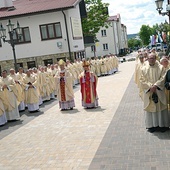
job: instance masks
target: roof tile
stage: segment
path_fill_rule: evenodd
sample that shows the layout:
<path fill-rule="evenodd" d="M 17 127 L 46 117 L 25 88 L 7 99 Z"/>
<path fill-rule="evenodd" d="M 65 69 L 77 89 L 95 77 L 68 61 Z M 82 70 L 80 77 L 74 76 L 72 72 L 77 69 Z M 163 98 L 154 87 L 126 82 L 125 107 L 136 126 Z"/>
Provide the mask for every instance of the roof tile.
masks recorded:
<path fill-rule="evenodd" d="M 14 0 L 13 3 L 13 4 L 16 9 L 11 11 L 8 11 L 8 8 L 1 8 L 0 11 L 0 18 L 10 17 L 12 16 L 28 14 L 39 12 L 47 11 L 51 10 L 55 10 L 65 8 L 73 7 L 80 1 L 78 0 Z"/>

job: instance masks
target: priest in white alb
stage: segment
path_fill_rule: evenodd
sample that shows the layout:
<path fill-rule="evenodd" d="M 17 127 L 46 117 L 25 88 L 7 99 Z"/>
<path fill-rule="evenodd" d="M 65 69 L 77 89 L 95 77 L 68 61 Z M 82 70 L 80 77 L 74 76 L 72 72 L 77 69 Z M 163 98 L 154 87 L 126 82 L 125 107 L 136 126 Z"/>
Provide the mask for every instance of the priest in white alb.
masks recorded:
<path fill-rule="evenodd" d="M 56 82 L 57 96 L 57 97 L 59 101 L 59 106 L 61 109 L 61 111 L 70 109 L 71 110 L 72 110 L 74 106 L 75 107 L 74 97 L 73 86 L 73 79 L 72 75 L 69 71 L 65 69 L 65 62 L 62 60 L 59 61 L 60 71 L 59 70 L 55 77 Z"/>
<path fill-rule="evenodd" d="M 39 111 L 39 96 L 37 84 L 37 77 L 32 74 L 31 73 L 29 69 L 28 71 L 27 69 L 26 74 L 23 78 L 23 84 L 25 88 L 25 102 L 27 105 L 29 113 L 30 112 L 34 112 Z"/>
<path fill-rule="evenodd" d="M 3 103 L 3 97 L 2 99 L 3 95 L 1 90 L 0 92 L 0 126 L 4 126 L 2 125 L 6 124 L 7 120 L 5 110 Z"/>
<path fill-rule="evenodd" d="M 159 131 L 164 132 L 168 130 L 170 125 L 169 113 L 168 112 L 167 104 L 164 86 L 165 80 L 165 70 L 161 64 L 157 61 L 156 60 L 156 56 L 154 53 L 150 53 L 148 57 L 148 62 L 143 68 L 142 66 L 140 81 L 141 85 L 141 89 L 143 90 L 144 101 L 145 119 L 146 128 L 147 128 L 149 132 L 153 133 L 155 131 Z"/>
<path fill-rule="evenodd" d="M 3 104 L 4 105 L 6 114 L 7 120 L 11 121 L 12 120 L 17 120 L 21 117 L 20 116 L 17 103 L 17 91 L 15 82 L 12 78 L 7 76 L 7 72 L 5 69 L 2 73 L 2 78 L 0 80 L 0 89 L 2 93 L 0 94 L 2 94 Z"/>

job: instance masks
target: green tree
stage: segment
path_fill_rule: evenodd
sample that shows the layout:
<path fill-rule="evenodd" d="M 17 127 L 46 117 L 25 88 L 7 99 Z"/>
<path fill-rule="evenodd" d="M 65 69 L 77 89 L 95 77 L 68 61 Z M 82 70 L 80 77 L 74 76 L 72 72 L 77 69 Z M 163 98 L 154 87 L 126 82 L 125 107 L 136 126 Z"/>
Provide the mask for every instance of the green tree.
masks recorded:
<path fill-rule="evenodd" d="M 134 46 L 134 38 L 133 40 L 132 38 L 128 40 L 128 46 L 129 48 L 133 48 Z"/>
<path fill-rule="evenodd" d="M 129 48 L 133 48 L 134 49 L 136 47 L 141 47 L 142 45 L 142 44 L 141 40 L 133 38 L 132 38 L 128 40 L 128 46 Z"/>
<path fill-rule="evenodd" d="M 160 25 L 156 24 L 154 25 L 153 26 L 151 29 L 152 33 L 151 35 L 156 35 L 160 30 Z"/>
<path fill-rule="evenodd" d="M 166 51 L 166 55 L 170 55 L 170 25 L 166 20 L 165 23 L 161 23 L 160 26 L 160 32 L 165 32 L 167 36 L 166 37 L 166 42 L 165 43 L 167 44 L 168 48 Z"/>
<path fill-rule="evenodd" d="M 109 4 L 107 3 L 102 3 L 102 0 L 85 0 L 87 15 L 87 17 L 82 19 L 82 28 L 84 36 L 93 36 L 95 37 L 97 32 L 99 31 L 101 27 L 107 27 L 109 23 L 107 22 L 109 17 L 107 13 L 108 8 Z"/>
<path fill-rule="evenodd" d="M 148 25 L 142 25 L 142 27 L 140 29 L 139 36 L 142 41 L 144 45 L 148 45 L 150 41 L 150 36 L 152 35 L 153 29 Z"/>
<path fill-rule="evenodd" d="M 166 39 L 167 40 L 162 43 L 166 43 L 168 46 L 168 48 L 166 52 L 167 56 L 170 52 L 170 25 L 166 20 L 164 23 L 159 24 L 155 23 L 157 24 L 153 25 L 153 27 L 149 27 L 148 25 L 142 25 L 142 27 L 140 29 L 139 35 L 144 45 L 148 45 L 150 41 L 150 36 L 153 35 L 157 35 L 158 33 L 162 34 L 160 33 L 165 32 L 166 36 L 167 34 Z"/>
<path fill-rule="evenodd" d="M 134 47 L 141 47 L 142 45 L 142 44 L 141 40 L 137 39 L 134 39 Z"/>
<path fill-rule="evenodd" d="M 166 20 L 165 23 L 161 23 L 159 26 L 160 31 L 163 32 L 161 31 L 168 33 L 170 30 L 170 26 L 168 22 Z"/>

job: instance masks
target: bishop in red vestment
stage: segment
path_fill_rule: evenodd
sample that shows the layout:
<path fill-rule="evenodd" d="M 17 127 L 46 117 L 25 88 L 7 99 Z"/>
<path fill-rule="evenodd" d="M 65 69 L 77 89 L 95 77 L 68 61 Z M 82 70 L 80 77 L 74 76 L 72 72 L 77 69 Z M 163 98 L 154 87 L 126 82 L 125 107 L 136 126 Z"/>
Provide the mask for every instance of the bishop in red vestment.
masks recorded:
<path fill-rule="evenodd" d="M 98 107 L 98 98 L 96 89 L 97 85 L 97 76 L 91 71 L 90 70 L 90 65 L 88 61 L 83 61 L 83 66 L 84 70 L 80 75 L 80 83 L 82 98 L 82 106 L 86 108 L 93 108 Z"/>

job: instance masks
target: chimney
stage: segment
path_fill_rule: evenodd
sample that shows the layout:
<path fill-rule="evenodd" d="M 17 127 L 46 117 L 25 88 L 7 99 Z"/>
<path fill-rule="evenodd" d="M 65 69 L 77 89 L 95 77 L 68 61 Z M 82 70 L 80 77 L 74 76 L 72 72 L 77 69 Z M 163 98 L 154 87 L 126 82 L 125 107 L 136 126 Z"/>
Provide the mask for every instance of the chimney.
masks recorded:
<path fill-rule="evenodd" d="M 13 7 L 13 1 L 11 0 L 0 0 L 0 10 L 2 8 L 6 8 Z"/>

